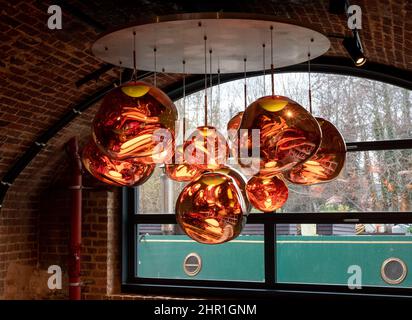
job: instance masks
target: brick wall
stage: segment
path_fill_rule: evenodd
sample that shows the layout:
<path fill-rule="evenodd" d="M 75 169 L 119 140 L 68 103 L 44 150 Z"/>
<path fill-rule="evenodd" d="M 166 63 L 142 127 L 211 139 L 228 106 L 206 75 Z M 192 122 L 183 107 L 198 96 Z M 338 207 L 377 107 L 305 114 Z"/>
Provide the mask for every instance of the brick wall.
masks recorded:
<path fill-rule="evenodd" d="M 70 229 L 70 192 L 66 178 L 45 190 L 44 194 L 40 196 L 39 204 L 38 221 L 32 221 L 33 244 L 29 247 L 25 236 L 10 236 L 11 233 L 25 232 L 21 227 L 14 227 L 5 231 L 9 233 L 9 244 L 2 242 L 1 247 L 7 254 L 3 262 L 5 270 L 2 274 L 3 285 L 3 293 L 0 297 L 7 299 L 68 299 L 68 277 L 67 272 Z M 120 294 L 120 259 L 118 247 L 120 205 L 119 200 L 120 188 L 110 188 L 96 184 L 86 173 L 85 189 L 83 191 L 82 216 L 81 278 L 84 283 L 82 290 L 82 299 L 105 299 L 108 294 Z M 49 290 L 47 286 L 48 277 L 47 270 L 50 265 L 60 265 L 63 272 L 63 290 Z M 23 247 L 18 242 L 26 241 Z"/>

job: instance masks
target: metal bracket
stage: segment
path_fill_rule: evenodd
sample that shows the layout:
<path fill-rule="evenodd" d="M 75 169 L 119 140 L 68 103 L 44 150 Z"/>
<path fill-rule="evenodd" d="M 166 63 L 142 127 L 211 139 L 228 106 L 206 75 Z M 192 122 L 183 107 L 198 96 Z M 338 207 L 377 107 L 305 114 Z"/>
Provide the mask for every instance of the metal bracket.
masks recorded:
<path fill-rule="evenodd" d="M 35 141 L 34 144 L 37 146 L 41 147 L 45 147 L 46 145 L 47 144 L 43 142 L 39 142 Z"/>
<path fill-rule="evenodd" d="M 75 185 L 77 186 L 69 186 L 68 189 L 75 190 L 79 190 L 83 189 L 83 187 L 79 185 Z"/>
<path fill-rule="evenodd" d="M 12 186 L 12 183 L 5 181 L 3 181 L 2 179 L 1 184 L 9 187 Z"/>

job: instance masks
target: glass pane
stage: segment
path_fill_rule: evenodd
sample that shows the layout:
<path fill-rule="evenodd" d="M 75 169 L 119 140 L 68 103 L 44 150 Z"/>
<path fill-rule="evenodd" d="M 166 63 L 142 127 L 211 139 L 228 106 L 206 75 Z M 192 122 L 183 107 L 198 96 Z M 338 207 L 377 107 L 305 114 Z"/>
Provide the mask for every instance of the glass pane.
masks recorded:
<path fill-rule="evenodd" d="M 164 213 L 165 207 L 163 192 L 163 187 L 161 178 L 163 174 L 162 169 L 157 165 L 155 169 L 149 180 L 142 185 L 138 187 L 138 208 L 137 213 L 156 214 Z"/>
<path fill-rule="evenodd" d="M 412 138 L 412 94 L 410 90 L 405 89 L 384 83 L 367 79 L 343 75 L 312 73 L 312 101 L 313 113 L 330 121 L 339 129 L 347 142 Z M 218 128 L 222 133 L 226 135 L 226 125 L 231 118 L 240 111 L 244 111 L 243 79 L 230 82 L 213 87 L 212 99 L 208 98 L 208 102 L 212 101 L 209 107 L 209 124 Z M 304 106 L 308 107 L 308 77 L 306 73 L 287 73 L 285 74 L 275 74 L 275 90 L 276 94 L 287 96 Z M 203 112 L 198 112 L 204 103 L 204 91 L 202 90 L 187 97 L 186 104 L 187 132 L 189 133 L 198 126 L 204 124 Z M 260 97 L 270 92 L 270 76 L 266 76 L 265 83 L 267 90 L 263 91 L 263 75 L 247 79 L 248 91 L 248 104 Z M 183 103 L 180 99 L 176 104 L 181 115 L 183 110 Z"/>
<path fill-rule="evenodd" d="M 246 225 L 241 235 L 230 242 L 218 245 L 211 245 L 199 244 L 183 234 L 177 225 L 169 224 L 145 224 L 138 226 L 137 257 L 137 276 L 146 278 L 214 280 L 251 281 L 258 282 L 264 281 L 263 231 L 263 225 Z"/>
<path fill-rule="evenodd" d="M 175 210 L 175 205 L 177 198 L 187 182 L 177 182 L 168 178 L 164 172 L 163 166 L 157 166 L 153 174 L 149 180 L 142 185 L 138 187 L 138 197 L 137 199 L 138 207 L 137 214 L 174 214 Z"/>
<path fill-rule="evenodd" d="M 332 182 L 310 186 L 301 186 L 289 184 L 289 197 L 286 203 L 278 212 L 326 212 L 330 211 L 349 212 L 362 212 L 375 211 L 412 212 L 412 149 L 410 150 L 399 150 L 356 152 L 348 152 L 345 166 L 340 176 Z"/>
<path fill-rule="evenodd" d="M 370 224 L 300 224 L 296 225 L 278 225 L 288 231 L 277 235 L 277 245 L 276 249 L 277 259 L 277 282 L 284 283 L 317 284 L 363 286 L 390 286 L 412 288 L 412 275 L 406 271 L 412 267 L 412 225 Z"/>

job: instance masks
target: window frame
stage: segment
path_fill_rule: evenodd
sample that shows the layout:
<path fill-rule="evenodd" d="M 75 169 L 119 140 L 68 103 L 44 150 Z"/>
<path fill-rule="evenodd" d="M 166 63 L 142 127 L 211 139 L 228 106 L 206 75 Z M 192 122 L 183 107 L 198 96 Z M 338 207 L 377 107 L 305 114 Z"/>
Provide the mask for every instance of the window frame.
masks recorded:
<path fill-rule="evenodd" d="M 136 276 L 138 267 L 136 263 L 137 246 L 136 227 L 140 224 L 176 224 L 175 214 L 136 214 L 138 209 L 138 188 L 123 188 L 122 190 L 122 242 L 121 246 L 122 262 L 122 278 L 121 291 L 127 293 L 153 293 L 174 295 L 179 294 L 194 296 L 206 296 L 210 297 L 230 294 L 237 297 L 248 297 L 251 293 L 255 297 L 264 297 L 290 293 L 333 294 L 347 294 L 363 296 L 379 295 L 390 296 L 412 296 L 412 288 L 386 287 L 378 287 L 366 286 L 359 290 L 352 290 L 344 285 L 303 284 L 281 283 L 276 282 L 276 224 L 308 223 L 321 224 L 327 223 L 340 224 L 367 223 L 412 223 L 412 212 L 352 212 L 286 213 L 282 215 L 257 213 L 248 216 L 247 224 L 262 224 L 264 228 L 264 267 L 265 279 L 263 283 L 259 282 L 181 279 L 140 278 Z M 312 68 L 313 72 L 320 72 L 363 77 L 395 85 L 412 90 L 412 83 L 404 78 L 396 78 L 392 72 L 385 68 L 377 68 L 373 65 L 366 69 L 356 69 L 344 64 L 339 66 L 335 65 L 331 71 L 328 65 L 323 62 L 318 64 L 314 63 Z M 347 143 L 347 152 L 353 152 L 412 149 L 412 138 L 395 140 L 352 142 Z M 180 98 L 181 87 L 175 86 L 165 90 L 173 100 Z M 305 64 L 284 68 L 278 72 L 306 72 Z M 186 93 L 190 94 L 201 89 L 195 76 L 194 80 L 186 88 Z M 227 75 L 222 82 L 237 80 L 244 75 Z M 251 73 L 247 76 L 255 76 L 262 73 Z"/>

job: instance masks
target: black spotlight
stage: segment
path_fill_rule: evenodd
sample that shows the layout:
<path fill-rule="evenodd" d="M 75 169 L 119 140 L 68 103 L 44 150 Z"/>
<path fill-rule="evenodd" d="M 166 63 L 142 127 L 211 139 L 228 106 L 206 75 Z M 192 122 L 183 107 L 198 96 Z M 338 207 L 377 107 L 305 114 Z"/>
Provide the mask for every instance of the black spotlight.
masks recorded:
<path fill-rule="evenodd" d="M 345 37 L 342 43 L 351 57 L 354 62 L 355 66 L 361 66 L 365 64 L 366 60 L 360 40 L 357 32 L 355 31 L 353 37 Z"/>

